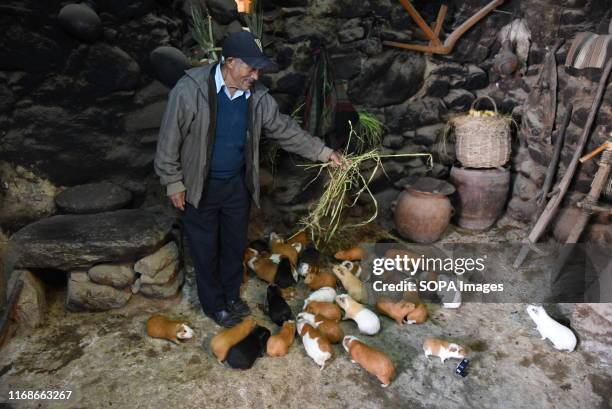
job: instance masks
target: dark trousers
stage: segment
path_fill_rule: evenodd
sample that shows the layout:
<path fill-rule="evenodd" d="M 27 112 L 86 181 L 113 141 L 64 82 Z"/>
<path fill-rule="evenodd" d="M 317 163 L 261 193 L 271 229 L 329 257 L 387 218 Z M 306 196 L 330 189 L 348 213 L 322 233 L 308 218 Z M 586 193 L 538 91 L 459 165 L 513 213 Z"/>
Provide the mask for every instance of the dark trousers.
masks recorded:
<path fill-rule="evenodd" d="M 246 247 L 250 205 L 251 198 L 245 183 L 244 171 L 229 179 L 208 179 L 200 202 L 197 208 L 187 203 L 182 219 L 195 269 L 198 296 L 204 313 L 209 314 L 225 309 L 226 301 L 235 300 L 239 298 L 243 270 L 242 263 Z"/>

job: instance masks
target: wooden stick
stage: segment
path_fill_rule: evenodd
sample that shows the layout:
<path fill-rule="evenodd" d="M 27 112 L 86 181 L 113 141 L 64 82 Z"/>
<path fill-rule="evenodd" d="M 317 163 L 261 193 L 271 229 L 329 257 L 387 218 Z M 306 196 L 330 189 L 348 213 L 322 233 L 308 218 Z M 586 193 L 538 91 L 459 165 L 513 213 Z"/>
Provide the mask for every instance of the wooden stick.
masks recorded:
<path fill-rule="evenodd" d="M 529 245 L 537 242 L 555 215 L 558 208 L 570 185 L 577 167 L 579 159 L 586 144 L 596 115 L 604 93 L 606 88 L 606 83 L 612 69 L 612 58 L 607 63 L 602 73 L 595 98 L 594 98 L 589 115 L 582 134 L 575 152 L 563 178 L 557 186 L 559 193 L 551 199 L 537 221 L 527 239 L 514 263 L 514 267 L 517 268 L 521 265 L 529 250 Z"/>
<path fill-rule="evenodd" d="M 441 45 L 442 43 L 423 19 L 418 11 L 414 7 L 409 0 L 399 0 L 400 2 L 408 12 L 409 14 L 425 34 L 430 40 L 432 42 L 436 45 Z"/>
<path fill-rule="evenodd" d="M 439 38 L 442 26 L 447 13 L 448 8 L 446 4 L 442 4 L 439 10 L 435 23 L 433 27 L 433 32 L 436 38 Z M 433 41 L 433 40 L 429 42 L 429 46 L 435 45 Z"/>
<path fill-rule="evenodd" d="M 591 152 L 589 154 L 585 155 L 578 160 L 582 163 L 583 163 L 591 159 L 601 152 L 606 149 L 610 149 L 612 146 L 612 142 L 608 141 L 607 141 Z"/>

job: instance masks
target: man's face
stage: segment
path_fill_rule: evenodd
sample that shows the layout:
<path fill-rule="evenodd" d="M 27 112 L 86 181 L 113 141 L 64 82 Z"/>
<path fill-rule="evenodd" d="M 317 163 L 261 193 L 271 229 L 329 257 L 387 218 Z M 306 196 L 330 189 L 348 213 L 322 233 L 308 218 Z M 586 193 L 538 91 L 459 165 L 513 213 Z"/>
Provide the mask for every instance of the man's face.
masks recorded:
<path fill-rule="evenodd" d="M 260 70 L 252 67 L 247 64 L 238 58 L 228 58 L 226 64 L 228 68 L 228 72 L 232 79 L 236 87 L 244 91 L 245 91 L 251 88 L 254 82 L 259 78 Z"/>

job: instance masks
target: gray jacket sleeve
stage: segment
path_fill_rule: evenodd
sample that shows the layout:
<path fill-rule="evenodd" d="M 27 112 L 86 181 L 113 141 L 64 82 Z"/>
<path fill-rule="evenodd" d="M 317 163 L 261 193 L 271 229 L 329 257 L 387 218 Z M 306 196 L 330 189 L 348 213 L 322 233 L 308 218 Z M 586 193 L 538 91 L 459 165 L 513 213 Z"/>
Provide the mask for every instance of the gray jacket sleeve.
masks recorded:
<path fill-rule="evenodd" d="M 195 113 L 190 103 L 190 90 L 186 82 L 181 81 L 170 91 L 168 103 L 161 124 L 154 163 L 154 167 L 156 174 L 160 177 L 160 181 L 162 185 L 166 186 L 166 193 L 168 196 L 186 190 L 183 181 L 183 171 L 180 159 L 180 152 L 182 143 L 191 123 L 195 117 Z"/>
<path fill-rule="evenodd" d="M 267 137 L 275 140 L 283 149 L 297 154 L 313 161 L 327 162 L 333 150 L 325 145 L 320 138 L 312 136 L 301 128 L 292 118 L 287 115 L 280 113 L 277 103 L 270 94 L 263 95 L 263 128 Z"/>

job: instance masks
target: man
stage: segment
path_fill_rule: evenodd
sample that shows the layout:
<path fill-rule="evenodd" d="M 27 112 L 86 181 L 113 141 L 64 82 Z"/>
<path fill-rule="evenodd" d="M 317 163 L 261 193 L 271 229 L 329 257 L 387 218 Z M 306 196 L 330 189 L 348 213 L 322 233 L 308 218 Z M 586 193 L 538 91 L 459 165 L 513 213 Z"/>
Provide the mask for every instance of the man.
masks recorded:
<path fill-rule="evenodd" d="M 261 70 L 274 65 L 264 54 L 251 33 L 244 31 L 229 35 L 222 45 L 222 64 L 206 65 L 188 70 L 172 90 L 161 126 L 155 161 L 155 169 L 173 205 L 182 211 L 182 219 L 195 268 L 198 295 L 203 311 L 218 324 L 225 327 L 232 327 L 250 312 L 248 305 L 240 299 L 239 292 L 242 276 L 242 261 L 247 242 L 248 219 L 251 198 L 259 208 L 259 141 L 262 130 L 283 148 L 314 161 L 331 162 L 335 166 L 342 164 L 340 155 L 333 151 L 320 140 L 304 131 L 289 117 L 280 113 L 276 102 L 264 86 L 257 82 Z"/>

